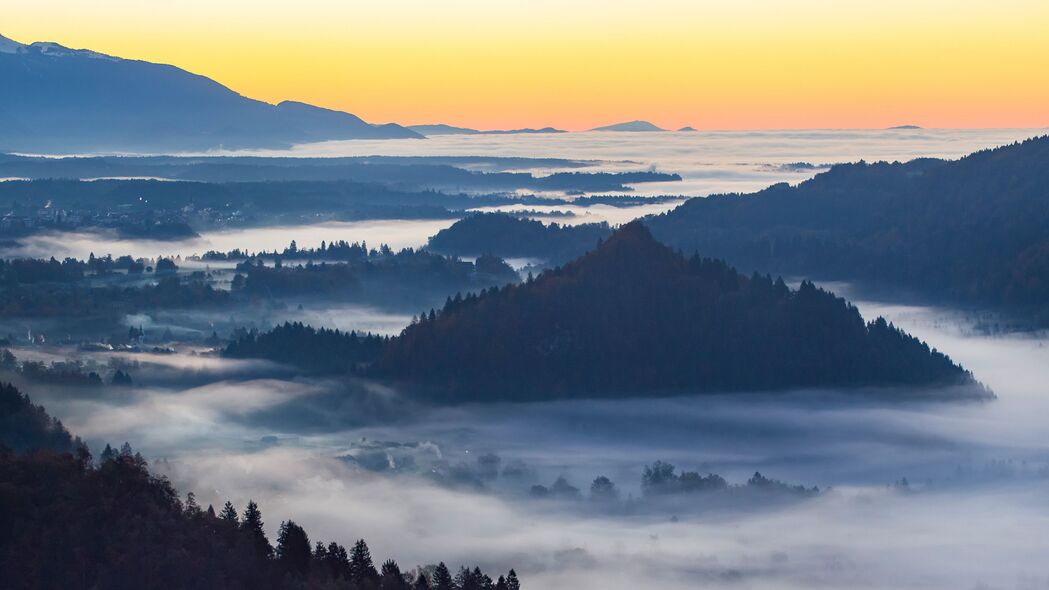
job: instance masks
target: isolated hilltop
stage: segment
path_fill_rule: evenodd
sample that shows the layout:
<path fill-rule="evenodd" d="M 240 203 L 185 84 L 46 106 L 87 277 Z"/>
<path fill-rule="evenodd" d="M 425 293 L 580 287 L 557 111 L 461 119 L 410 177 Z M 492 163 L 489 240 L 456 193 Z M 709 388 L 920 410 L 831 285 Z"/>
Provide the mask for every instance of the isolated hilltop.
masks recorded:
<path fill-rule="evenodd" d="M 720 260 L 683 257 L 657 241 L 639 221 L 622 227 L 591 253 L 529 281 L 448 301 L 444 309 L 406 328 L 402 335 L 392 340 L 375 368 L 376 375 L 423 386 L 440 400 L 529 400 L 584 396 L 612 396 L 680 392 L 761 390 L 815 387 L 973 385 L 972 376 L 941 353 L 879 319 L 867 324 L 851 304 L 805 281 L 796 291 L 766 276 L 745 277 Z"/>

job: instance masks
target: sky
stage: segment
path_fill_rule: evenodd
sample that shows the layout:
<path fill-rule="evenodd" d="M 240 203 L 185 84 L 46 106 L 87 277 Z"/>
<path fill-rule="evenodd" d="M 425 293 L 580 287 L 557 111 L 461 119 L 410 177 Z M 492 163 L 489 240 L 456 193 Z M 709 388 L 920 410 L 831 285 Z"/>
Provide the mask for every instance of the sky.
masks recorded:
<path fill-rule="evenodd" d="M 1049 3 L 1044 0 L 658 0 L 390 0 L 363 2 L 347 0 L 183 0 L 174 3 L 131 0 L 12 2 L 4 7 L 0 33 L 21 42 L 50 41 L 125 57 L 173 64 L 215 79 L 245 95 L 271 102 L 292 99 L 352 112 L 372 122 L 446 123 L 487 129 L 554 126 L 575 131 L 626 120 L 645 119 L 667 128 L 732 129 L 870 128 L 909 124 L 931 127 L 1049 127 Z"/>

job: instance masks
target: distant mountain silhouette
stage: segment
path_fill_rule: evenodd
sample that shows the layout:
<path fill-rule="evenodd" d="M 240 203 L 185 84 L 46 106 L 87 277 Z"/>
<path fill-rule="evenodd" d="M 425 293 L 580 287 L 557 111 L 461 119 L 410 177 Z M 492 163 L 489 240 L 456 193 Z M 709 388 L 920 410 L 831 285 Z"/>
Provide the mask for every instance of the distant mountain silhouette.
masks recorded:
<path fill-rule="evenodd" d="M 889 127 L 888 130 L 918 130 L 923 128 L 916 125 L 898 125 L 900 126 Z"/>
<path fill-rule="evenodd" d="M 655 240 L 639 221 L 625 225 L 592 253 L 527 282 L 450 300 L 440 312 L 422 317 L 390 342 L 372 374 L 417 385 L 437 399 L 454 401 L 531 400 L 571 397 L 654 395 L 678 392 L 761 390 L 814 387 L 974 385 L 972 376 L 943 355 L 880 319 L 866 325 L 854 306 L 806 282 L 796 291 L 766 276 L 745 277 L 719 260 L 683 257 Z M 973 395 L 989 395 L 974 386 Z"/>
<path fill-rule="evenodd" d="M 658 132 L 666 130 L 646 121 L 638 120 L 634 121 L 621 123 L 595 128 L 591 131 L 633 132 Z"/>
<path fill-rule="evenodd" d="M 690 126 L 686 126 L 676 130 L 679 132 L 695 132 L 698 130 Z"/>
<path fill-rule="evenodd" d="M 550 127 L 546 127 L 537 129 L 531 128 L 527 128 L 504 130 L 480 130 L 469 128 L 459 127 L 443 124 L 425 124 L 421 125 L 411 125 L 406 127 L 424 136 L 449 135 L 492 135 L 515 134 L 534 134 L 557 133 L 566 133 L 566 131 Z"/>
<path fill-rule="evenodd" d="M 22 44 L 0 37 L 0 76 L 7 91 L 0 94 L 0 150 L 53 152 L 92 151 L 181 151 L 217 148 L 286 147 L 295 143 L 345 139 L 419 138 L 420 134 L 396 125 L 372 125 L 351 114 L 288 101 L 273 105 L 245 97 L 214 81 L 173 66 L 120 58 L 86 50 L 73 50 L 54 43 Z"/>

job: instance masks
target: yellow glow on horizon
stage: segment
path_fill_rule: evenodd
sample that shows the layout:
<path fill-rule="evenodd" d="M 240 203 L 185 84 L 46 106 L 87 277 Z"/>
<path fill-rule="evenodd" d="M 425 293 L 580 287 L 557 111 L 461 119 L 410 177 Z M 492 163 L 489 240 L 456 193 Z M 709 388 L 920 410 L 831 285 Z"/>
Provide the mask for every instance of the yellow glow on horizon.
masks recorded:
<path fill-rule="evenodd" d="M 1043 127 L 1049 124 L 1049 3 L 1044 0 L 792 0 L 737 0 L 733 2 L 651 0 L 647 3 L 550 0 L 389 0 L 384 2 L 236 0 L 223 2 L 188 0 L 172 4 L 133 0 L 53 0 L 45 4 L 19 3 L 5 7 L 0 34 L 25 42 L 48 40 L 126 57 L 169 63 L 210 77 L 248 96 L 271 102 L 292 99 L 353 112 L 372 122 L 445 123 L 485 128 L 553 126 L 576 130 L 624 120 L 646 119 L 669 129 L 689 125 L 704 129 L 880 127 L 907 123 L 933 127 Z"/>

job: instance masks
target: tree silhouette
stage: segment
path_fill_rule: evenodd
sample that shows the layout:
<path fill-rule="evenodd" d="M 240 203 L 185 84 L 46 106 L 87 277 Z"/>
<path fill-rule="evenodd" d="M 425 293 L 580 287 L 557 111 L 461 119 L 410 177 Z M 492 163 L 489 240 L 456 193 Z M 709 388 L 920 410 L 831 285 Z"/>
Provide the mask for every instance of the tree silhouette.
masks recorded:
<path fill-rule="evenodd" d="M 364 540 L 360 539 L 354 545 L 350 552 L 349 575 L 350 580 L 359 585 L 374 584 L 379 575 L 373 563 L 368 546 Z"/>
<path fill-rule="evenodd" d="M 456 590 L 455 582 L 449 570 L 443 561 L 436 566 L 432 575 L 432 586 L 433 590 Z"/>
<path fill-rule="evenodd" d="M 604 502 L 610 502 L 618 500 L 618 491 L 613 482 L 604 476 L 598 476 L 592 483 L 590 489 L 590 498 L 595 501 Z"/>
<path fill-rule="evenodd" d="M 235 524 L 239 523 L 239 516 L 234 506 L 230 501 L 226 501 L 222 510 L 219 515 L 220 519 L 228 523 Z"/>
<path fill-rule="evenodd" d="M 305 531 L 293 521 L 289 520 L 282 523 L 278 534 L 277 545 L 275 552 L 278 560 L 285 570 L 301 574 L 305 573 L 309 567 L 312 557 L 309 540 Z"/>
<path fill-rule="evenodd" d="M 506 584 L 507 590 L 520 590 L 520 583 L 517 575 L 514 569 L 511 569 L 508 574 Z"/>
<path fill-rule="evenodd" d="M 240 528 L 247 533 L 251 541 L 253 549 L 261 556 L 268 557 L 272 554 L 272 548 L 265 534 L 261 513 L 255 501 L 249 500 L 242 516 Z"/>
<path fill-rule="evenodd" d="M 409 586 L 396 562 L 390 558 L 382 564 L 380 576 L 380 588 L 383 590 L 409 590 Z"/>

